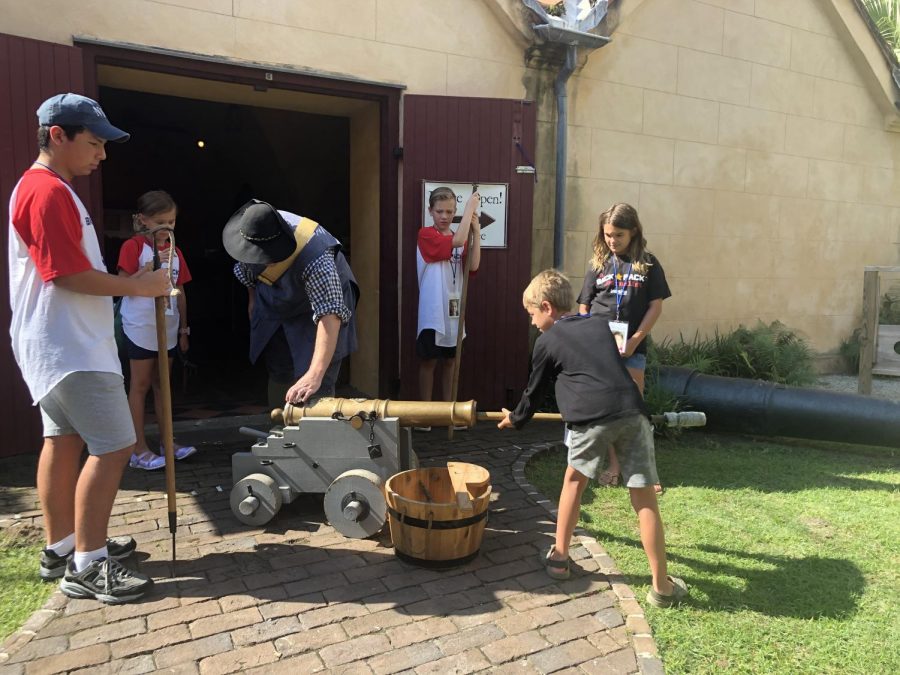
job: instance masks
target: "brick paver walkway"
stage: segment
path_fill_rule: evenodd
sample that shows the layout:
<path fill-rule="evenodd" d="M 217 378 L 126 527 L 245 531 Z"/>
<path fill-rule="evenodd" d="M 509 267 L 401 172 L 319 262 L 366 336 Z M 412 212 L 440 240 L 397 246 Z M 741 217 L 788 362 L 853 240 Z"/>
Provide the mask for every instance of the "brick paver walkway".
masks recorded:
<path fill-rule="evenodd" d="M 221 440 L 223 432 L 205 432 L 201 454 L 178 466 L 178 518 L 176 578 L 170 578 L 171 553 L 163 475 L 128 470 L 113 513 L 111 534 L 133 534 L 140 550 L 129 562 L 157 579 L 152 595 L 138 603 L 116 606 L 66 598 L 59 592 L 0 648 L 0 675 L 70 672 L 101 673 L 398 673 L 601 673 L 664 672 L 641 608 L 602 547 L 583 533 L 572 578 L 561 583 L 545 576 L 538 553 L 552 542 L 554 507 L 523 479 L 527 458 L 551 446 L 559 436 L 559 426 L 533 424 L 520 432 L 501 432 L 484 423 L 447 442 L 443 429 L 413 437 L 422 464 L 440 464 L 451 458 L 486 466 L 491 472 L 494 497 L 480 555 L 468 565 L 441 571 L 410 566 L 394 557 L 388 532 L 367 540 L 346 539 L 323 521 L 320 497 L 305 497 L 285 506 L 267 526 L 253 529 L 238 522 L 229 509 L 230 455 L 249 441 Z M 34 458 L 3 461 L 0 525 L 40 520 L 32 485 Z"/>

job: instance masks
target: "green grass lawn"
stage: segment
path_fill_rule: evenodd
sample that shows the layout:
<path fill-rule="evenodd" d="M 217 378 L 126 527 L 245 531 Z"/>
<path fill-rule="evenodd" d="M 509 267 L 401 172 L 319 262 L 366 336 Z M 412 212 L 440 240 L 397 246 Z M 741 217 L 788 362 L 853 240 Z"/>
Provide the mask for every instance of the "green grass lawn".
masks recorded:
<path fill-rule="evenodd" d="M 649 573 L 626 490 L 589 486 L 583 499 L 581 525 L 608 550 L 642 602 L 668 673 L 689 673 L 899 673 L 900 669 L 900 455 L 893 450 L 812 442 L 759 440 L 694 432 L 675 440 L 657 440 L 657 467 L 666 491 L 659 502 L 666 529 L 670 573 L 684 578 L 690 587 L 690 602 L 676 610 L 656 610 L 642 601 L 649 587 Z M 531 461 L 527 473 L 530 481 L 550 498 L 557 500 L 566 459 L 561 451 Z"/>
<path fill-rule="evenodd" d="M 57 588 L 59 584 L 42 582 L 38 575 L 38 559 L 43 546 L 43 536 L 39 529 L 20 527 L 0 531 L 0 642 L 21 626 L 33 612 L 41 607 L 52 592 Z"/>

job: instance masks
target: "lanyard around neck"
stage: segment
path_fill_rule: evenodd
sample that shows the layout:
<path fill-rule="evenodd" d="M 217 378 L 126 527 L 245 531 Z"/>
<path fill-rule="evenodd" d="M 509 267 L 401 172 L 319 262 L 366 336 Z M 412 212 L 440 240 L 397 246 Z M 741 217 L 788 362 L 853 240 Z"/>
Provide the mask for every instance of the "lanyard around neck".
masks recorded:
<path fill-rule="evenodd" d="M 44 168 L 52 173 L 58 177 L 62 181 L 68 185 L 70 185 L 69 181 L 67 180 L 58 172 L 45 163 L 36 160 L 32 163 L 38 165 Z"/>
<path fill-rule="evenodd" d="M 622 300 L 628 289 L 628 280 L 633 266 L 633 262 L 630 262 L 628 268 L 623 276 L 622 283 L 622 290 L 620 294 L 619 289 L 618 266 L 618 257 L 614 255 L 613 258 L 613 269 L 614 291 L 616 306 L 616 321 L 620 321 L 620 308 Z"/>
<path fill-rule="evenodd" d="M 456 288 L 457 278 L 457 274 L 460 264 L 462 257 L 462 252 L 458 255 L 455 253 L 456 249 L 452 247 L 451 252 L 451 256 L 449 262 L 451 270 L 452 278 L 452 282 L 454 289 Z"/>

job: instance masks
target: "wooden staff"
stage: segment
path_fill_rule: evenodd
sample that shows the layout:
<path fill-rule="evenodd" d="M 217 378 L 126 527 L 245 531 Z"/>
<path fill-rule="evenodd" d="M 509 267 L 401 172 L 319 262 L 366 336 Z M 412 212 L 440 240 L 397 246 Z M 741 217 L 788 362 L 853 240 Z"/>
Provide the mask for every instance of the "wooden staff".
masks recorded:
<path fill-rule="evenodd" d="M 175 537 L 177 526 L 177 519 L 175 481 L 175 466 L 173 432 L 172 405 L 167 343 L 166 305 L 168 299 L 163 296 L 154 297 L 158 355 L 158 366 L 160 382 L 160 399 L 161 409 L 156 411 L 159 416 L 158 424 L 166 461 L 165 465 L 166 487 L 168 502 L 168 516 L 169 530 L 172 536 L 172 575 L 174 579 L 176 558 Z M 154 233 L 161 228 L 156 228 L 150 233 L 153 249 L 153 269 L 158 270 L 162 266 Z M 172 270 L 172 259 L 175 251 L 174 234 L 170 228 L 162 228 L 168 231 L 169 243 L 169 274 L 171 280 Z M 173 291 L 168 298 L 173 298 L 178 294 L 173 285 Z"/>
<path fill-rule="evenodd" d="M 456 401 L 458 394 L 458 387 L 464 329 L 464 323 L 467 300 L 467 294 L 474 244 L 474 231 L 470 221 L 467 242 L 467 249 L 463 269 L 463 277 L 460 301 L 456 348 L 453 365 L 450 401 Z M 452 424 L 448 426 L 448 440 L 453 440 L 454 428 Z M 473 184 L 473 195 L 478 189 L 478 184 Z M 477 209 L 473 214 L 477 218 Z"/>
<path fill-rule="evenodd" d="M 681 412 L 666 412 L 650 416 L 650 422 L 655 426 L 675 428 L 697 427 L 706 426 L 706 414 L 699 411 L 683 411 Z M 482 421 L 500 421 L 506 418 L 505 412 L 477 412 L 477 420 Z M 532 419 L 538 421 L 547 421 L 562 422 L 562 416 L 558 413 L 539 413 L 534 414 Z"/>
<path fill-rule="evenodd" d="M 477 413 L 477 417 L 478 421 L 500 421 L 506 418 L 505 413 L 497 411 L 491 411 L 489 412 L 481 412 Z M 561 422 L 562 420 L 561 414 L 557 413 L 544 413 L 538 412 L 533 415 L 532 419 L 536 421 L 550 421 Z"/>

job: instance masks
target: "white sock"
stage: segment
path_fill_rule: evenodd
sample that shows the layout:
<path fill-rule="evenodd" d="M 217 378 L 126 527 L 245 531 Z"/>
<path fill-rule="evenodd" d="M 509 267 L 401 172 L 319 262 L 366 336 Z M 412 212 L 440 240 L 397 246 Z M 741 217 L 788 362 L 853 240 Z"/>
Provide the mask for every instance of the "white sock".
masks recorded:
<path fill-rule="evenodd" d="M 93 561 L 103 559 L 108 557 L 108 551 L 106 546 L 102 547 L 103 548 L 88 552 L 75 551 L 72 564 L 76 573 L 81 571 Z"/>
<path fill-rule="evenodd" d="M 74 532 L 66 537 L 48 546 L 46 548 L 61 557 L 65 557 L 74 550 L 75 544 L 75 535 Z"/>

